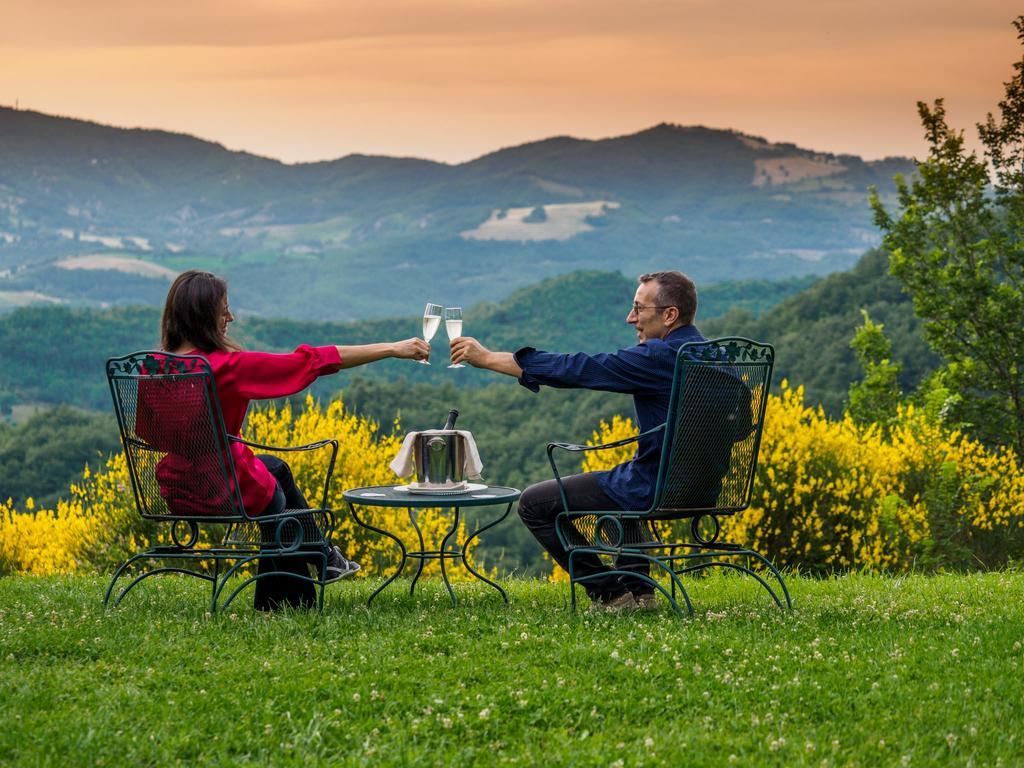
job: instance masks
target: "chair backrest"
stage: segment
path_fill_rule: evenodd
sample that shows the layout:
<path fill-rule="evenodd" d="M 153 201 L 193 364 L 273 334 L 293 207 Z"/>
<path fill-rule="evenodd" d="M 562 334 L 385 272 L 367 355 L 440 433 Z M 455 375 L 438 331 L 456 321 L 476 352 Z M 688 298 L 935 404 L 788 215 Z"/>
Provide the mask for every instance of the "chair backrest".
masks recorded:
<path fill-rule="evenodd" d="M 684 344 L 678 351 L 664 445 L 653 508 L 655 516 L 665 518 L 692 517 L 696 511 L 711 514 L 728 514 L 744 509 L 749 505 L 774 361 L 774 347 L 736 337 Z"/>
<path fill-rule="evenodd" d="M 138 510 L 144 518 L 169 520 L 200 518 L 211 521 L 236 521 L 244 518 L 244 510 L 212 370 L 206 358 L 198 355 L 183 356 L 154 351 L 143 351 L 107 360 L 106 371 Z"/>

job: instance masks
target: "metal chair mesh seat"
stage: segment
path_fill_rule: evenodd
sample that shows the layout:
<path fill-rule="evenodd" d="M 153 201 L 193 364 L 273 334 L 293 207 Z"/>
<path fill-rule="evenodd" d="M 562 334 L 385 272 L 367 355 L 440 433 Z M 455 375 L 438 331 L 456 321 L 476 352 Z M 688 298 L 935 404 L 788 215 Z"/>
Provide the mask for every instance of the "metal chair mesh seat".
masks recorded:
<path fill-rule="evenodd" d="M 668 589 L 653 577 L 647 579 L 679 611 L 676 595 L 680 593 L 690 614 L 693 608 L 680 576 L 717 567 L 745 573 L 760 583 L 779 606 L 792 606 L 783 577 L 766 558 L 747 547 L 720 540 L 720 518 L 746 509 L 750 503 L 774 360 L 773 347 L 741 338 L 726 338 L 683 345 L 678 352 L 667 421 L 657 429 L 664 431 L 662 456 L 651 509 L 619 512 L 562 511 L 556 520 L 556 530 L 569 555 L 573 608 L 576 585 L 606 574 L 576 577 L 572 564 L 582 555 L 595 555 L 622 575 L 636 575 L 614 569 L 614 563 L 625 553 L 648 561 L 669 582 Z M 552 443 L 547 447 L 556 479 L 560 481 L 551 450 L 602 450 L 630 441 L 620 441 L 606 446 L 589 447 Z M 689 520 L 689 541 L 677 540 L 683 520 Z"/>
<path fill-rule="evenodd" d="M 337 452 L 337 441 L 329 440 L 298 447 L 259 446 L 226 434 L 210 362 L 200 355 L 183 356 L 147 351 L 108 360 L 106 369 L 137 509 L 142 517 L 150 522 L 153 546 L 135 555 L 116 570 L 103 602 L 109 603 L 116 583 L 129 567 L 154 561 L 176 561 L 141 572 L 113 601 L 117 605 L 134 586 L 149 576 L 170 572 L 189 574 L 212 582 L 211 611 L 215 610 L 229 578 L 242 576 L 242 587 L 256 579 L 249 575 L 250 564 L 267 557 L 308 557 L 309 551 L 322 551 L 334 527 L 334 513 L 326 508 L 327 492 Z M 244 507 L 232 453 L 234 444 L 243 444 L 270 452 L 325 449 L 331 450 L 320 509 L 288 510 L 272 515 L 253 516 Z M 226 607 L 238 592 L 241 586 L 232 591 L 220 608 Z M 323 572 L 318 582 L 322 606 Z"/>

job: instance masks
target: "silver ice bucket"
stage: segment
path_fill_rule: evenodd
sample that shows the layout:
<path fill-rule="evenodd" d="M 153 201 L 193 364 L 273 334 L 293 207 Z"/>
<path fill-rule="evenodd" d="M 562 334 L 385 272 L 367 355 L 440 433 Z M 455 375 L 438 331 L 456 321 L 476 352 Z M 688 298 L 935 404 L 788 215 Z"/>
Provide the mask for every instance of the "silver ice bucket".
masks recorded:
<path fill-rule="evenodd" d="M 438 430 L 431 434 L 417 434 L 414 449 L 414 461 L 416 472 L 416 482 L 423 487 L 450 488 L 464 483 L 465 479 L 464 471 L 466 451 L 465 438 L 454 430 Z"/>

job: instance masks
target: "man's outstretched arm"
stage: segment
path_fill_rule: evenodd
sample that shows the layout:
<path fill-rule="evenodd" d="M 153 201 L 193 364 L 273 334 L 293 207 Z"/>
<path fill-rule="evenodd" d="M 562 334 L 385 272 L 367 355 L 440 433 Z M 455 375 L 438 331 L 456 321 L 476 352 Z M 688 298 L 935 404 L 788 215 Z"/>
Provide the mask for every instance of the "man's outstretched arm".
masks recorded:
<path fill-rule="evenodd" d="M 515 359 L 513 353 L 491 351 L 474 338 L 462 336 L 452 340 L 450 344 L 452 363 L 466 363 L 474 367 L 490 370 L 517 378 L 523 377 L 523 371 Z"/>
<path fill-rule="evenodd" d="M 642 344 L 612 353 L 587 354 L 582 352 L 569 354 L 549 353 L 526 347 L 514 353 L 492 352 L 471 337 L 460 337 L 451 342 L 452 360 L 456 362 L 464 361 L 475 367 L 488 369 L 517 378 L 522 385 L 536 393 L 541 385 L 559 388 L 582 388 L 630 394 L 662 391 L 672 380 L 674 353 L 669 349 L 670 358 L 667 365 L 652 365 L 653 352 L 650 345 Z"/>

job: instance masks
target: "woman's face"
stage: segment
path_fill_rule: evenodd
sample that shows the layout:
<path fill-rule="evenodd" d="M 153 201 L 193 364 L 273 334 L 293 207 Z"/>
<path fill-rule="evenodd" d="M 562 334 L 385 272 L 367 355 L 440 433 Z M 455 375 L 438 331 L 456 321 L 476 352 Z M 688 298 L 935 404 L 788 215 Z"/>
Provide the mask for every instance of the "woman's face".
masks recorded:
<path fill-rule="evenodd" d="M 227 335 L 227 328 L 229 323 L 233 322 L 234 318 L 229 306 L 226 294 L 222 300 L 219 315 L 219 329 L 222 336 Z"/>

